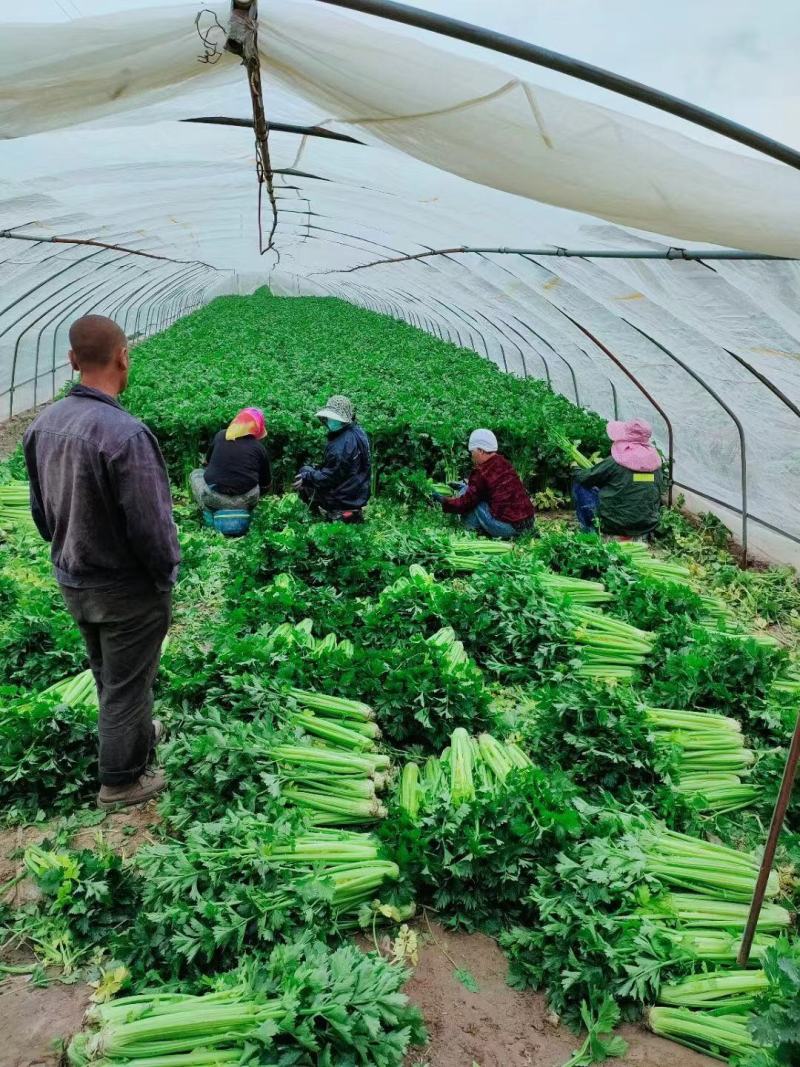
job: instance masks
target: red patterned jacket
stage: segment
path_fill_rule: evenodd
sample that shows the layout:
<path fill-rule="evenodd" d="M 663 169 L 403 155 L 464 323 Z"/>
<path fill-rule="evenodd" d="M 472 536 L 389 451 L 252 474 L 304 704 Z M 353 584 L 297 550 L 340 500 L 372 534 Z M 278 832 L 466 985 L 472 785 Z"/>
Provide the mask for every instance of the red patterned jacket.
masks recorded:
<path fill-rule="evenodd" d="M 494 518 L 514 525 L 532 518 L 534 514 L 533 504 L 512 464 L 502 454 L 497 453 L 480 466 L 475 467 L 469 477 L 467 489 L 463 496 L 443 499 L 442 506 L 446 512 L 461 514 L 469 513 L 481 502 L 486 502 Z"/>

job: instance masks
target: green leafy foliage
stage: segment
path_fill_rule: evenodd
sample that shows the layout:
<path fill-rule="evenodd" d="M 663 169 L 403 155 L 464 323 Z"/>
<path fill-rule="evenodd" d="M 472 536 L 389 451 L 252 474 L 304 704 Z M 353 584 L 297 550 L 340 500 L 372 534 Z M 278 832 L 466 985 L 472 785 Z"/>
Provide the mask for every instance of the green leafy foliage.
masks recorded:
<path fill-rule="evenodd" d="M 558 597 L 544 591 L 536 571 L 525 559 L 502 558 L 474 574 L 441 610 L 447 623 L 453 627 L 479 666 L 506 684 L 527 684 L 570 673 L 578 654 L 571 638 L 574 628 L 567 618 Z"/>
<path fill-rule="evenodd" d="M 5 694 L 0 689 L 0 808 L 6 818 L 33 817 L 38 811 L 65 812 L 90 798 L 96 787 L 97 737 L 97 708 L 85 705 L 67 706 L 51 696 L 33 697 Z"/>
<path fill-rule="evenodd" d="M 592 1064 L 605 1062 L 609 1058 L 623 1057 L 628 1049 L 628 1044 L 624 1039 L 611 1033 L 620 1021 L 620 1012 L 612 997 L 607 997 L 600 1005 L 594 1015 L 584 1002 L 581 1006 L 581 1018 L 587 1030 L 587 1037 L 582 1045 L 563 1067 L 588 1067 Z"/>
<path fill-rule="evenodd" d="M 646 699 L 656 706 L 716 711 L 739 718 L 747 731 L 768 741 L 782 740 L 786 734 L 783 716 L 771 698 L 770 687 L 788 663 L 788 653 L 780 648 L 731 637 L 696 627 L 681 646 L 666 655 L 661 668 L 647 691 Z"/>
<path fill-rule="evenodd" d="M 33 690 L 42 689 L 84 668 L 86 660 L 85 649 L 77 627 L 68 613 L 52 575 L 47 547 L 36 532 L 17 531 L 11 541 L 0 541 L 0 661 L 3 665 L 3 682 Z"/>
<path fill-rule="evenodd" d="M 471 930 L 487 927 L 494 930 L 526 913 L 526 904 L 520 888 L 531 883 L 539 863 L 553 858 L 563 844 L 580 829 L 580 820 L 573 805 L 577 790 L 563 774 L 532 768 L 511 770 L 500 790 L 478 783 L 474 799 L 460 803 L 452 800 L 449 779 L 443 775 L 424 795 L 416 820 L 395 804 L 380 831 L 411 887 L 438 911 L 443 923 Z"/>
<path fill-rule="evenodd" d="M 246 947 L 261 950 L 277 940 L 291 940 L 307 929 L 327 937 L 343 923 L 328 868 L 311 860 L 295 864 L 287 862 L 303 820 L 295 810 L 254 815 L 231 809 L 219 821 L 189 824 L 181 840 L 170 838 L 140 849 L 134 861 L 140 879 L 141 905 L 126 955 L 135 960 L 138 973 L 143 974 L 148 967 L 161 976 L 183 977 L 204 971 L 210 972 L 234 965 Z"/>
<path fill-rule="evenodd" d="M 157 433 L 176 480 L 196 462 L 201 447 L 244 406 L 256 404 L 264 410 L 277 480 L 285 484 L 303 463 L 321 453 L 325 436 L 313 414 L 331 393 L 345 393 L 354 400 L 359 417 L 372 440 L 379 487 L 392 488 L 398 474 L 424 465 L 427 473 L 441 477 L 467 465 L 466 441 L 476 422 L 476 398 L 480 398 L 480 423 L 494 428 L 503 450 L 535 487 L 568 475 L 568 462 L 549 432 L 552 426 L 583 440 L 590 451 L 604 439 L 602 421 L 551 392 L 544 382 L 504 375 L 491 362 L 407 325 L 331 298 L 280 299 L 262 290 L 250 297 L 223 297 L 137 347 L 125 403 Z"/>
<path fill-rule="evenodd" d="M 294 741 L 295 731 L 277 730 L 269 720 L 261 717 L 256 721 L 242 721 L 223 712 L 210 709 L 183 721 L 175 737 L 165 748 L 161 757 L 164 769 L 170 781 L 170 787 L 160 805 L 160 812 L 176 830 L 201 821 L 214 822 L 231 809 L 266 815 L 274 812 L 280 816 L 285 807 L 271 751 L 279 738 Z"/>
<path fill-rule="evenodd" d="M 754 1016 L 749 1021 L 750 1032 L 760 1051 L 743 1059 L 736 1067 L 782 1067 L 800 1063 L 800 943 L 790 943 L 787 938 L 781 938 L 777 945 L 767 951 L 763 965 L 769 984 L 767 992 L 757 1000 Z"/>
<path fill-rule="evenodd" d="M 599 790 L 608 791 L 620 805 L 647 803 L 653 811 L 673 822 L 682 822 L 685 815 L 684 806 L 668 784 L 675 771 L 674 757 L 670 748 L 658 742 L 647 719 L 644 704 L 629 686 L 610 687 L 602 684 L 583 682 L 541 687 L 531 692 L 514 721 L 514 728 L 521 735 L 523 746 L 541 767 L 563 767 L 574 781 L 589 794 Z"/>
<path fill-rule="evenodd" d="M 464 726 L 475 732 L 488 728 L 491 722 L 491 694 L 479 669 L 470 659 L 456 665 L 449 659 L 447 649 L 417 635 L 394 647 L 369 650 L 360 660 L 356 682 L 361 697 L 375 708 L 384 735 L 395 744 L 423 744 L 426 750 L 436 750 L 445 745 L 454 728 Z"/>
<path fill-rule="evenodd" d="M 61 847 L 50 841 L 26 849 L 24 871 L 42 893 L 38 899 L 15 910 L 8 909 L 4 924 L 0 928 L 4 940 L 12 936 L 29 945 L 43 964 L 57 966 L 68 976 L 91 958 L 113 955 L 120 942 L 120 932 L 128 923 L 138 904 L 137 887 L 121 857 L 100 840 L 94 849 L 75 850 Z"/>

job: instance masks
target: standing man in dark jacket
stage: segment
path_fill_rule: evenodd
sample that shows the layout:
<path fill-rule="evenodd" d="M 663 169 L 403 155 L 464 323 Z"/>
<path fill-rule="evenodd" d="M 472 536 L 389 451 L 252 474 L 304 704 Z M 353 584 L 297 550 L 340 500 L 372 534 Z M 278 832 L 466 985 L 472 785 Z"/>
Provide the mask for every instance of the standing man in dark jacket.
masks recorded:
<path fill-rule="evenodd" d="M 152 719 L 153 689 L 162 643 L 170 624 L 172 588 L 176 579 L 180 555 L 166 469 L 156 440 L 149 429 L 122 408 L 116 398 L 127 387 L 129 360 L 126 335 L 111 319 L 89 314 L 77 320 L 70 329 L 70 363 L 81 379 L 67 396 L 41 412 L 24 435 L 24 453 L 30 481 L 32 515 L 43 538 L 51 543 L 51 559 L 64 599 L 83 636 L 99 694 L 99 807 L 112 807 L 142 803 L 162 790 L 166 783 L 161 772 L 147 769 L 161 726 Z"/>
<path fill-rule="evenodd" d="M 534 524 L 534 507 L 515 469 L 507 458 L 499 454 L 497 438 L 490 429 L 477 429 L 470 435 L 468 446 L 474 465 L 468 481 L 456 496 L 448 497 L 438 493 L 432 493 L 434 501 L 440 503 L 444 511 L 460 515 L 466 529 L 482 533 L 490 538 L 513 539 L 532 529 Z"/>
<path fill-rule="evenodd" d="M 370 498 L 371 456 L 369 439 L 361 427 L 356 423 L 354 406 L 346 396 L 333 395 L 316 415 L 328 429 L 327 447 L 321 468 L 308 465 L 301 468 L 294 482 L 294 487 L 313 510 L 321 511 L 327 521 L 342 521 L 348 523 L 363 522 L 363 508 Z"/>

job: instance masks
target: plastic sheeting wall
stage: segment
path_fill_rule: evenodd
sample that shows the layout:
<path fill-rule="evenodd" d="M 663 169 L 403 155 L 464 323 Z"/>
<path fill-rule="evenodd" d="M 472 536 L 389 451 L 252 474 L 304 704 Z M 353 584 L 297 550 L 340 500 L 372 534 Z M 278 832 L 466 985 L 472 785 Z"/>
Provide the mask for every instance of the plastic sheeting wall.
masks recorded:
<path fill-rule="evenodd" d="M 267 281 L 277 293 L 333 295 L 393 316 L 482 354 L 509 373 L 546 378 L 555 390 L 607 416 L 650 418 L 662 450 L 673 444 L 675 481 L 696 505 L 717 511 L 739 535 L 743 511 L 749 516 L 750 545 L 774 558 L 795 559 L 800 545 L 800 436 L 800 266 L 794 262 L 702 262 L 564 258 L 471 252 L 373 264 L 436 248 L 563 245 L 634 250 L 702 240 L 785 255 L 800 254 L 800 175 L 781 165 L 714 148 L 510 76 L 500 66 L 448 53 L 446 43 L 398 36 L 384 23 L 356 20 L 317 4 L 275 0 L 262 14 L 261 44 L 268 115 L 277 120 L 338 126 L 369 143 L 358 145 L 273 133 L 270 138 L 279 218 L 275 252 L 258 256 L 251 130 L 177 124 L 176 119 L 214 113 L 250 114 L 243 73 L 229 57 L 213 67 L 198 66 L 193 6 L 37 28 L 34 50 L 30 30 L 4 28 L 0 50 L 0 130 L 9 139 L 0 146 L 0 230 L 98 239 L 169 257 L 159 261 L 99 248 L 0 241 L 0 419 L 49 398 L 67 377 L 65 331 L 72 318 L 91 309 L 114 315 L 133 337 L 149 334 L 219 293 L 250 290 Z M 618 228 L 616 221 L 670 237 L 648 237 Z"/>

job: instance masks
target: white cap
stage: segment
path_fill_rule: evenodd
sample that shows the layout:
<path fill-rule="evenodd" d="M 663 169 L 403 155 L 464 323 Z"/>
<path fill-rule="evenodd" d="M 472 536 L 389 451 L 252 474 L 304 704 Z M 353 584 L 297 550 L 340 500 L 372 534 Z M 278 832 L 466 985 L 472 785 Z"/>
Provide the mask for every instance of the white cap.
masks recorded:
<path fill-rule="evenodd" d="M 486 452 L 498 452 L 498 444 L 496 436 L 491 430 L 485 429 L 476 429 L 471 433 L 468 444 L 469 452 L 477 449 L 481 449 Z"/>

